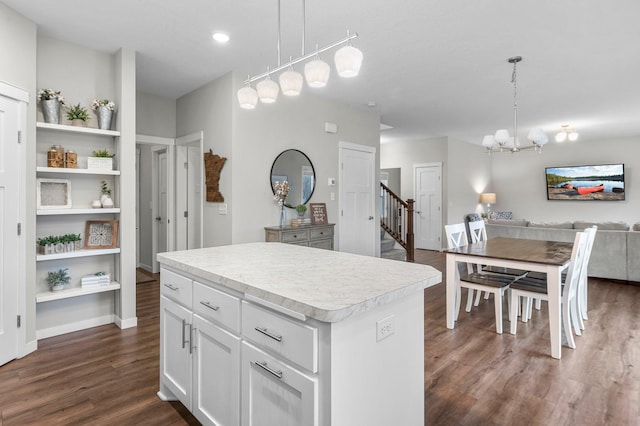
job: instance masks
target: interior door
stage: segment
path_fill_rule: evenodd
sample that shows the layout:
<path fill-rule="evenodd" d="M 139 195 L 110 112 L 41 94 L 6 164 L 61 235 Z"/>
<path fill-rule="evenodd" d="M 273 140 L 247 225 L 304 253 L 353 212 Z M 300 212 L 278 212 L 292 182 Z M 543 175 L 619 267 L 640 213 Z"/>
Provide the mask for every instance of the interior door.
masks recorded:
<path fill-rule="evenodd" d="M 17 357 L 18 353 L 18 336 L 17 317 L 18 313 L 19 257 L 19 238 L 17 230 L 19 219 L 19 183 L 17 178 L 20 174 L 19 163 L 18 134 L 20 124 L 19 119 L 19 102 L 0 95 L 0 235 L 1 239 L 0 248 L 0 366 Z"/>
<path fill-rule="evenodd" d="M 158 154 L 158 192 L 157 196 L 158 204 L 158 215 L 156 218 L 158 228 L 157 237 L 157 254 L 168 251 L 167 240 L 168 196 L 167 173 L 168 167 L 166 150 Z"/>
<path fill-rule="evenodd" d="M 376 256 L 376 236 L 379 226 L 375 219 L 375 195 L 376 180 L 374 175 L 375 149 L 371 147 L 351 144 L 341 143 L 340 148 L 340 192 L 339 247 L 340 251 L 371 256 Z"/>
<path fill-rule="evenodd" d="M 427 164 L 414 166 L 414 189 L 415 193 L 414 198 L 416 200 L 414 208 L 415 212 L 415 233 L 415 247 L 421 249 L 438 250 L 442 248 L 441 238 L 442 234 L 442 163 Z"/>

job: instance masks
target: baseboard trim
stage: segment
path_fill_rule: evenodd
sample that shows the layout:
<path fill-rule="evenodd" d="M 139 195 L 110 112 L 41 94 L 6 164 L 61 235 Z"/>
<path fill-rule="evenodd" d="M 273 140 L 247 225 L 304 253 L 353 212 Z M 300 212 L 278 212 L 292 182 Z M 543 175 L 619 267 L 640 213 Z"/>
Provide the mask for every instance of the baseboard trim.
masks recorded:
<path fill-rule="evenodd" d="M 124 320 L 116 316 L 115 320 L 115 324 L 121 329 L 131 328 L 137 326 L 137 317 L 129 318 Z"/>
<path fill-rule="evenodd" d="M 36 331 L 36 340 L 52 337 L 68 333 L 98 326 L 109 324 L 115 322 L 115 315 L 113 314 L 103 316 L 53 327 Z"/>
<path fill-rule="evenodd" d="M 20 353 L 18 354 L 18 358 L 21 358 L 37 350 L 37 340 L 32 340 L 34 341 L 27 342 L 21 349 Z"/>

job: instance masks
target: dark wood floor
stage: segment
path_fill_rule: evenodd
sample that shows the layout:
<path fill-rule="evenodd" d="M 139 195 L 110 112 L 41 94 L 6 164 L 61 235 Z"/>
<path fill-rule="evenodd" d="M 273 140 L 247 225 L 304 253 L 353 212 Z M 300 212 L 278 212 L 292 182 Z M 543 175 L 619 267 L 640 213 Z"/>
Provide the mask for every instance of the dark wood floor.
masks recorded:
<path fill-rule="evenodd" d="M 425 290 L 425 418 L 427 424 L 446 425 L 640 425 L 640 287 L 590 278 L 590 317 L 585 335 L 576 338 L 577 350 L 563 348 L 563 360 L 552 359 L 549 354 L 547 310 L 535 311 L 529 324 L 518 323 L 518 336 L 495 334 L 493 303 L 483 302 L 470 313 L 462 312 L 454 330 L 445 327 L 445 290 L 442 284 Z M 94 425 L 132 424 L 169 425 L 198 424 L 179 403 L 162 403 L 156 396 L 158 385 L 159 284 L 156 280 L 137 285 L 138 327 L 125 330 L 109 325 L 41 340 L 36 352 L 0 367 L 0 426 L 35 424 Z M 429 264 L 444 272 L 444 256 L 437 252 L 417 250 L 416 261 Z"/>

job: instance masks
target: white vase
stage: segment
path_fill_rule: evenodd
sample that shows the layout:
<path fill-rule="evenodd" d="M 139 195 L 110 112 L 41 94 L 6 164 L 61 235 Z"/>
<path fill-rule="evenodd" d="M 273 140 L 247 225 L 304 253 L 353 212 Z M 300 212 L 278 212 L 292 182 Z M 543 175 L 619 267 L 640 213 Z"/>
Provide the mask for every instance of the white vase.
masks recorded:
<path fill-rule="evenodd" d="M 51 287 L 52 292 L 53 291 L 59 291 L 64 290 L 64 284 L 56 284 Z"/>
<path fill-rule="evenodd" d="M 99 200 L 94 200 L 92 203 L 92 208 L 102 208 L 102 202 Z"/>
<path fill-rule="evenodd" d="M 103 195 L 101 198 L 101 203 L 103 208 L 113 208 L 114 204 L 113 201 L 108 195 L 104 194 Z"/>

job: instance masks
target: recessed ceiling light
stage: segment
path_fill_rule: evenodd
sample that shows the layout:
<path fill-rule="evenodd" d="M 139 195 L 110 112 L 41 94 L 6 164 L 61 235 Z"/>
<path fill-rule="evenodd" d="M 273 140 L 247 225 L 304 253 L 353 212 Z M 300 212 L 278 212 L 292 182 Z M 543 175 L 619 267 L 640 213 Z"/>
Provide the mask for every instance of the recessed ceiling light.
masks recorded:
<path fill-rule="evenodd" d="M 227 34 L 219 32 L 217 32 L 212 35 L 213 39 L 219 43 L 226 43 L 228 42 L 230 38 Z"/>
<path fill-rule="evenodd" d="M 368 102 L 367 105 L 369 107 L 376 107 L 377 105 L 375 101 L 372 100 Z"/>

